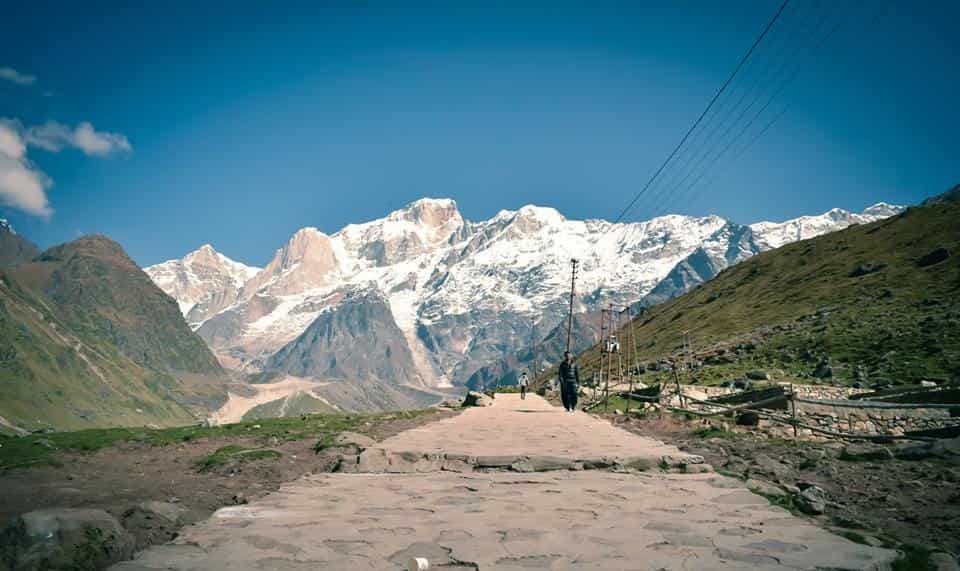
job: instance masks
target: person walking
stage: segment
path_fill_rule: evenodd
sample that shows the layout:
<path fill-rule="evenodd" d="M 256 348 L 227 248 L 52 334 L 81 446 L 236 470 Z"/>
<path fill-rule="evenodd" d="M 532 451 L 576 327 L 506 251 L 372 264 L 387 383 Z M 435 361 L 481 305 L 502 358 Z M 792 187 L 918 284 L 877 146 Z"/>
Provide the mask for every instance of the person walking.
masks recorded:
<path fill-rule="evenodd" d="M 525 396 L 528 383 L 528 376 L 526 370 L 520 374 L 518 383 L 520 390 L 521 400 L 525 400 Z"/>
<path fill-rule="evenodd" d="M 575 412 L 577 403 L 577 396 L 579 381 L 579 371 L 578 366 L 574 363 L 572 353 L 568 351 L 564 353 L 564 360 L 560 365 L 558 371 L 558 377 L 561 393 L 561 398 L 564 408 L 569 412 Z"/>

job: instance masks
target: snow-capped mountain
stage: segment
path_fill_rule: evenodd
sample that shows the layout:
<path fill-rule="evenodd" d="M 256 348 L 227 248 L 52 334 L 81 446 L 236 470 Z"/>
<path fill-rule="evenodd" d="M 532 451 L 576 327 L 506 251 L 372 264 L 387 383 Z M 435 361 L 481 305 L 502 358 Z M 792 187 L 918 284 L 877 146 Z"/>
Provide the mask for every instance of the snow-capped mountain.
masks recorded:
<path fill-rule="evenodd" d="M 904 207 L 881 202 L 867 208 L 859 214 L 836 208 L 818 216 L 802 216 L 782 223 L 766 222 L 760 222 L 750 225 L 758 244 L 763 250 L 776 248 L 788 243 L 806 239 L 842 229 L 854 224 L 863 224 L 898 214 L 903 211 Z"/>
<path fill-rule="evenodd" d="M 146 272 L 157 285 L 178 302 L 181 311 L 191 326 L 195 329 L 207 319 L 235 302 L 240 291 L 245 284 L 260 272 L 259 268 L 251 267 L 232 260 L 216 251 L 211 245 L 207 244 L 179 260 L 172 260 L 145 268 Z"/>
<path fill-rule="evenodd" d="M 178 301 L 188 321 L 229 366 L 252 371 L 263 369 L 327 378 L 396 376 L 388 381 L 430 387 L 462 384 L 480 368 L 530 345 L 532 334 L 549 332 L 565 317 L 569 291 L 571 258 L 579 258 L 577 311 L 592 311 L 611 302 L 619 306 L 639 301 L 678 269 L 687 273 L 664 295 L 673 295 L 758 252 L 790 242 L 895 214 L 902 209 L 881 203 L 857 214 L 835 209 L 820 216 L 804 217 L 778 224 L 765 222 L 743 227 L 717 216 L 695 217 L 669 215 L 642 222 L 614 224 L 601 220 L 569 220 L 552 208 L 532 206 L 502 211 L 487 221 L 465 221 L 452 199 L 421 199 L 381 219 L 346 227 L 331 236 L 311 227 L 298 230 L 262 270 L 238 264 L 206 247 L 183 258 L 146 269 L 156 283 Z M 370 362 L 343 364 L 337 359 L 346 355 Z"/>

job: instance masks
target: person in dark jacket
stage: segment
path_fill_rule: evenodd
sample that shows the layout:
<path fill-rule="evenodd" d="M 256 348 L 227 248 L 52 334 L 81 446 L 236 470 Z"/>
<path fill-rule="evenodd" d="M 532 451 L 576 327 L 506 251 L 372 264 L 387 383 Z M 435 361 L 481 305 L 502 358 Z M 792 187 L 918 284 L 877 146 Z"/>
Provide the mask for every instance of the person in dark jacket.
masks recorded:
<path fill-rule="evenodd" d="M 575 411 L 577 403 L 577 396 L 579 381 L 579 371 L 578 367 L 573 361 L 573 354 L 568 351 L 564 353 L 565 360 L 560 364 L 558 372 L 562 403 L 565 409 L 569 412 Z"/>

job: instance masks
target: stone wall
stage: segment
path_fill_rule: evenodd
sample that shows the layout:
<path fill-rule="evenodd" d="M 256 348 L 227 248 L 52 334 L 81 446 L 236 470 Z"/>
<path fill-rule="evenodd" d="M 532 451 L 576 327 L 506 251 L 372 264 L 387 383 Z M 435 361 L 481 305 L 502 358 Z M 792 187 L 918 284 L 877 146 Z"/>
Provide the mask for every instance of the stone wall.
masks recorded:
<path fill-rule="evenodd" d="M 895 435 L 902 435 L 906 432 L 941 428 L 949 426 L 960 426 L 960 417 L 951 417 L 949 409 L 877 408 L 852 408 L 797 402 L 797 417 L 802 423 L 837 432 L 876 435 L 886 434 Z"/>

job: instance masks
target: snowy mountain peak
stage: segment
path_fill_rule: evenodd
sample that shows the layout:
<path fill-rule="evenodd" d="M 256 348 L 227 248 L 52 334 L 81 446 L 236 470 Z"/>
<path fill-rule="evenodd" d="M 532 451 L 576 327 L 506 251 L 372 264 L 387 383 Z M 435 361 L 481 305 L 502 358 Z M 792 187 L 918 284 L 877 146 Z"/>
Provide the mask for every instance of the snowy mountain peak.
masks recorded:
<path fill-rule="evenodd" d="M 886 217 L 893 216 L 902 212 L 905 210 L 905 206 L 894 205 L 884 202 L 879 202 L 861 211 L 863 216 L 867 216 Z"/>

